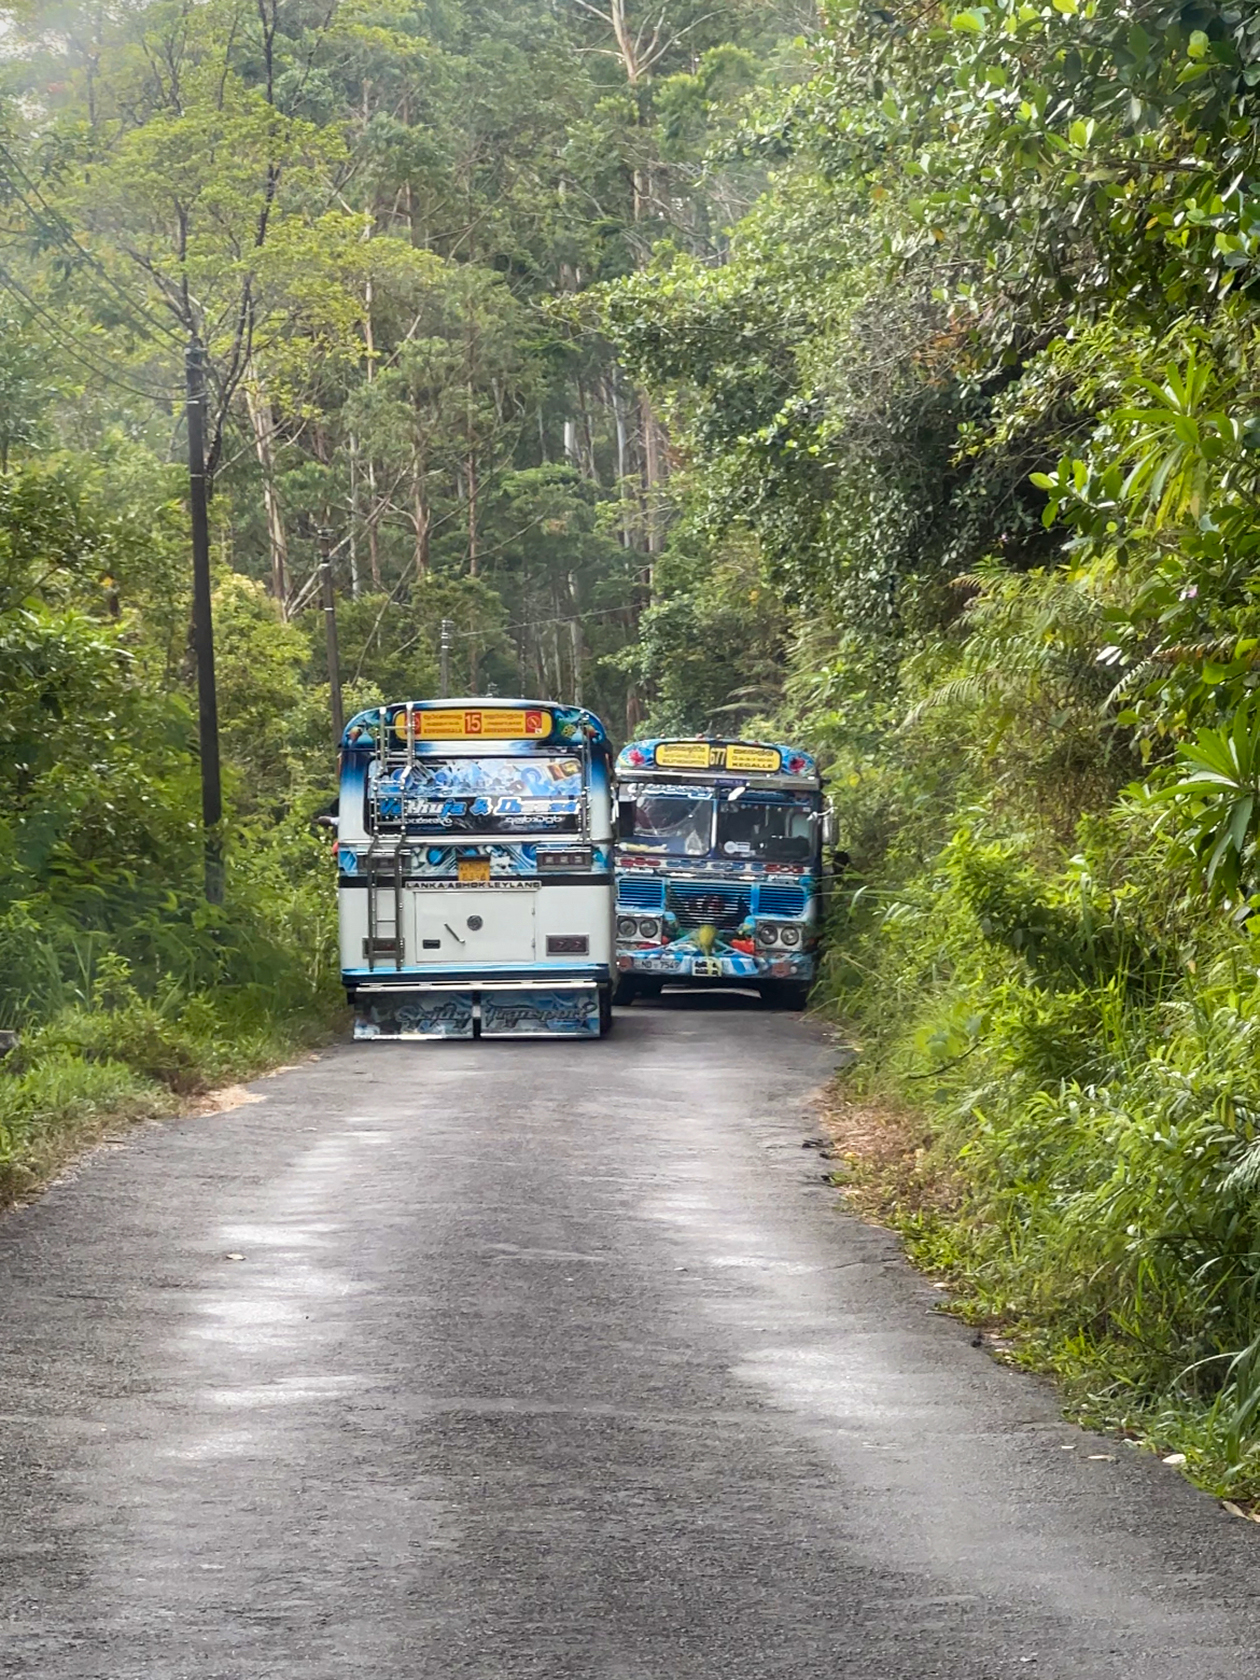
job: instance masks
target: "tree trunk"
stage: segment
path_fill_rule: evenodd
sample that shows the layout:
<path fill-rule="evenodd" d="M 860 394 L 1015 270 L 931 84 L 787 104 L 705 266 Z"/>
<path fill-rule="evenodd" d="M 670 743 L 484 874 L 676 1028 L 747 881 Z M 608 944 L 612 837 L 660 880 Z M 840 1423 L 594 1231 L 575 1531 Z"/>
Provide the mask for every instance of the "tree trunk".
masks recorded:
<path fill-rule="evenodd" d="M 350 491 L 348 533 L 348 556 L 352 599 L 357 599 L 360 592 L 357 543 L 358 537 L 358 443 L 355 434 L 349 436 L 350 478 Z"/>
<path fill-rule="evenodd" d="M 536 690 L 538 698 L 543 699 L 548 697 L 547 693 L 549 686 L 543 639 L 536 629 L 533 639 L 533 655 L 536 674 Z"/>
<path fill-rule="evenodd" d="M 377 524 L 380 511 L 376 491 L 376 476 L 374 463 L 370 458 L 367 467 L 369 494 L 369 505 L 367 521 L 367 531 L 369 554 L 369 568 L 374 590 L 379 592 L 383 587 L 380 563 L 378 528 Z"/>
<path fill-rule="evenodd" d="M 469 572 L 470 576 L 477 576 L 479 571 L 478 532 L 478 492 L 477 463 L 475 453 L 469 453 L 466 465 L 467 480 L 468 546 Z"/>
<path fill-rule="evenodd" d="M 478 334 L 471 298 L 468 299 L 465 328 L 465 424 L 469 575 L 475 577 L 479 570 L 478 537 L 478 479 L 477 438 L 475 422 L 475 381 Z"/>
<path fill-rule="evenodd" d="M 553 604 L 556 609 L 550 629 L 554 677 L 553 695 L 559 701 L 563 701 L 564 682 L 560 647 L 558 602 L 553 595 Z"/>
<path fill-rule="evenodd" d="M 369 554 L 369 567 L 374 590 L 379 591 L 383 587 L 379 551 L 378 522 L 381 510 L 377 500 L 375 464 L 370 455 L 367 464 L 369 495 L 367 527 Z M 374 380 L 375 362 L 374 334 L 372 321 L 373 289 L 370 274 L 365 283 L 363 319 L 362 323 L 365 352 L 365 381 L 370 387 Z M 363 240 L 370 240 L 373 224 L 369 216 L 365 222 Z M 367 110 L 368 84 L 365 79 L 364 86 L 365 123 Z"/>
<path fill-rule="evenodd" d="M 415 222 L 411 180 L 409 174 L 403 186 L 403 201 L 408 230 L 409 243 L 415 246 Z M 410 109 L 409 90 L 404 88 L 401 111 L 401 119 L 404 129 L 410 129 Z"/>
<path fill-rule="evenodd" d="M 640 409 L 643 445 L 643 480 L 645 496 L 645 545 L 649 554 L 654 556 L 660 553 L 663 546 L 658 501 L 659 486 L 662 479 L 659 428 L 648 397 L 644 393 L 640 400 Z"/>
<path fill-rule="evenodd" d="M 615 372 L 609 383 L 609 396 L 614 418 L 616 436 L 618 489 L 620 508 L 620 540 L 623 548 L 630 548 L 633 542 L 632 515 L 627 495 L 627 484 L 629 476 L 628 437 L 626 418 L 619 384 Z"/>
<path fill-rule="evenodd" d="M 425 474 L 417 460 L 413 465 L 412 482 L 412 509 L 411 518 L 414 536 L 414 563 L 416 580 L 421 578 L 428 572 L 429 554 L 430 515 L 425 495 Z"/>
<path fill-rule="evenodd" d="M 584 656 L 582 622 L 580 614 L 580 600 L 576 573 L 571 571 L 568 575 L 568 583 L 573 612 L 570 625 L 573 678 L 572 689 L 574 706 L 583 705 L 582 670 Z"/>
<path fill-rule="evenodd" d="M 281 616 L 287 616 L 287 584 L 288 562 L 287 536 L 276 490 L 272 441 L 273 416 L 269 405 L 255 374 L 244 383 L 245 402 L 251 426 L 262 479 L 264 505 L 270 554 L 272 595 L 279 604 Z"/>
<path fill-rule="evenodd" d="M 578 381 L 579 402 L 582 430 L 580 448 L 584 458 L 584 468 L 586 475 L 592 483 L 598 486 L 599 482 L 595 453 L 594 432 L 588 397 L 584 382 Z"/>

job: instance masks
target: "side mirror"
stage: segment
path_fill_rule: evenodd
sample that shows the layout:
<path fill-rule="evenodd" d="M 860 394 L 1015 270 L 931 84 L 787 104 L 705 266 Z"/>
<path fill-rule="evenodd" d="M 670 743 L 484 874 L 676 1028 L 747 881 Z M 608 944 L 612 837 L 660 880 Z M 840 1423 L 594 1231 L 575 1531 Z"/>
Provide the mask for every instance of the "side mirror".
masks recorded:
<path fill-rule="evenodd" d="M 617 806 L 617 838 L 622 839 L 630 838 L 634 834 L 635 822 L 635 802 L 631 800 L 619 800 Z"/>

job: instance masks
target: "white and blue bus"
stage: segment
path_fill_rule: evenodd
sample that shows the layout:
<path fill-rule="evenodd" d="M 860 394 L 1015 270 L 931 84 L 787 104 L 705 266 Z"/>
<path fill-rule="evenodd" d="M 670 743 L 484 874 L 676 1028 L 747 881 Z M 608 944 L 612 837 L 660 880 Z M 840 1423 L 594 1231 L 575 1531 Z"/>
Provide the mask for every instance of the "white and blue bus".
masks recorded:
<path fill-rule="evenodd" d="M 360 713 L 347 725 L 342 742 L 338 823 L 339 909 L 342 976 L 359 1039 L 531 1036 L 598 1037 L 610 1028 L 613 974 L 611 754 L 604 726 L 589 710 L 527 700 L 445 699 L 394 703 Z"/>
<path fill-rule="evenodd" d="M 767 1002 L 802 1008 L 817 974 L 824 883 L 834 869 L 832 824 L 813 757 L 793 747 L 759 742 L 697 738 L 639 741 L 624 747 L 617 760 L 618 833 L 616 850 L 618 1003 L 659 993 L 666 981 L 756 987 Z"/>

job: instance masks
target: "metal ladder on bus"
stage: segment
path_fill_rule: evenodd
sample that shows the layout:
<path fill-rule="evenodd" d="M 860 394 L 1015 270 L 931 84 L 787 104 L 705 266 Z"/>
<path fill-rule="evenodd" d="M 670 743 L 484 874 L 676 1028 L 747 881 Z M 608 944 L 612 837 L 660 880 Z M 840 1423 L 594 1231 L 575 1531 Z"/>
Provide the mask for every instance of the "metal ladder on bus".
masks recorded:
<path fill-rule="evenodd" d="M 402 907 L 403 903 L 402 835 L 385 839 L 378 835 L 370 841 L 364 860 L 367 894 L 367 936 L 364 941 L 364 957 L 370 971 L 376 968 L 378 958 L 390 958 L 395 971 L 402 968 L 405 956 Z"/>

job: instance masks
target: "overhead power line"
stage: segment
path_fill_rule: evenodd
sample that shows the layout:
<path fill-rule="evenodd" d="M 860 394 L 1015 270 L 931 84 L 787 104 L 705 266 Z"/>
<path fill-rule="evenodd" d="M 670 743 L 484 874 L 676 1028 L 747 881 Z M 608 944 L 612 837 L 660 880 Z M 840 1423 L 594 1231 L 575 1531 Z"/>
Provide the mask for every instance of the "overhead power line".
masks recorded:
<path fill-rule="evenodd" d="M 163 390 L 142 387 L 122 379 L 98 365 L 84 351 L 82 347 L 66 336 L 55 316 L 35 300 L 6 267 L 0 264 L 0 285 L 21 301 L 44 325 L 44 329 L 54 341 L 77 362 L 100 380 L 151 402 L 170 403 L 178 395 L 174 387 Z"/>
<path fill-rule="evenodd" d="M 144 303 L 133 299 L 92 253 L 79 242 L 71 225 L 61 213 L 48 203 L 37 184 L 5 145 L 0 141 L 0 156 L 39 202 L 40 210 L 36 209 L 23 191 L 10 180 L 9 184 L 30 214 L 39 222 L 47 217 L 46 230 L 53 232 L 63 246 L 70 249 L 101 277 L 114 295 L 133 315 L 133 323 L 142 322 L 141 330 L 147 336 L 150 331 L 157 331 L 179 349 L 183 349 L 183 338 L 172 326 L 156 315 Z"/>

